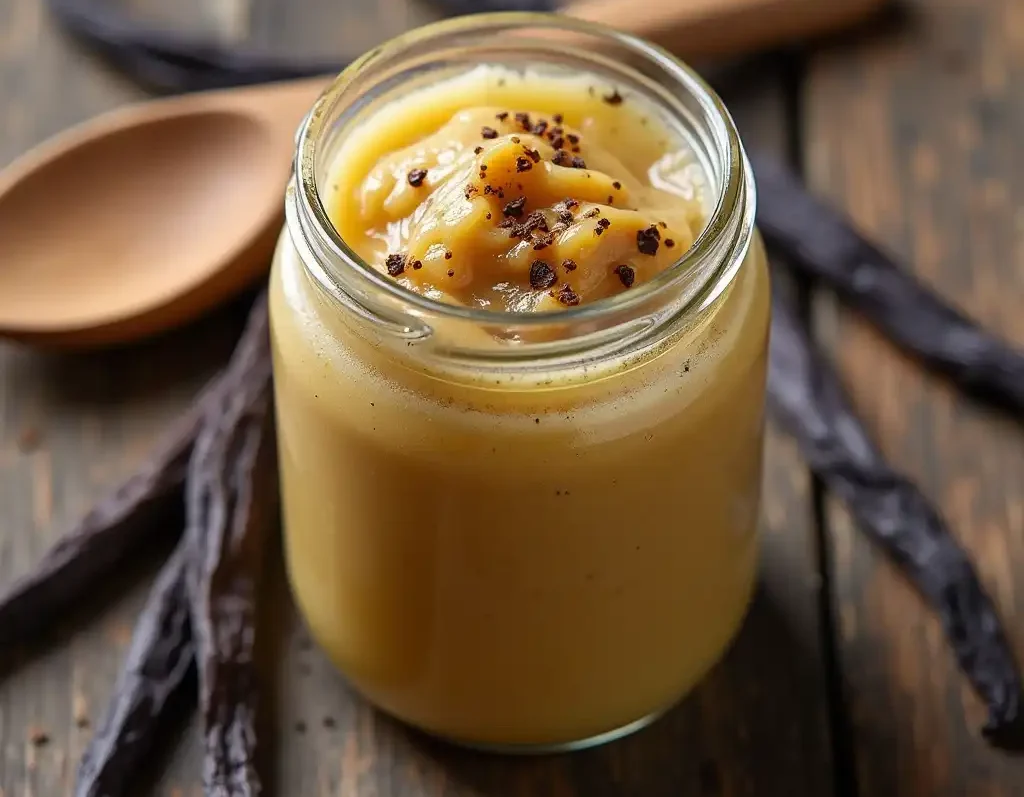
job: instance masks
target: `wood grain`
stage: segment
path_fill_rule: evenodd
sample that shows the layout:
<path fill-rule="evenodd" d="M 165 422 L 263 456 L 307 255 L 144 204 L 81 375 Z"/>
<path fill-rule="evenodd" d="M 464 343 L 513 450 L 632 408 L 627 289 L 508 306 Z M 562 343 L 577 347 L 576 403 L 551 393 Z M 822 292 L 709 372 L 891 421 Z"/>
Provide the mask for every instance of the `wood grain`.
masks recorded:
<path fill-rule="evenodd" d="M 762 583 L 748 622 L 726 659 L 696 693 L 657 725 L 621 743 L 574 756 L 513 760 L 467 754 L 422 738 L 378 714 L 350 692 L 311 643 L 294 610 L 279 568 L 268 603 L 268 622 L 278 641 L 267 665 L 268 701 L 271 711 L 264 764 L 273 793 L 289 797 L 406 797 L 547 795 L 556 796 L 781 795 L 827 797 L 832 791 L 819 622 L 815 543 L 809 479 L 792 446 L 771 433 L 766 461 L 765 536 Z M 25 571 L 66 523 L 144 455 L 147 446 L 227 352 L 240 320 L 229 311 L 157 341 L 117 352 L 62 358 L 0 345 L 0 584 Z M 69 793 L 78 757 L 105 705 L 153 566 L 127 577 L 74 619 L 52 644 L 0 680 L 0 794 L 41 797 Z M 39 0 L 10 0 L 0 5 L 0 159 L 3 164 L 36 141 L 75 121 L 138 95 L 126 81 L 90 61 L 55 32 Z M 325 55 L 353 54 L 436 13 L 427 6 L 398 0 L 352 2 L 265 0 L 172 4 L 135 0 L 133 7 L 148 18 L 234 40 L 245 38 L 279 51 L 298 50 Z M 750 142 L 781 150 L 787 134 L 778 70 L 766 69 L 730 100 Z M 181 797 L 201 794 L 196 729 L 185 722 L 165 757 L 153 761 L 153 781 L 138 792 Z M 30 742 L 37 729 L 50 737 L 42 747 Z"/>
<path fill-rule="evenodd" d="M 953 302 L 1018 344 L 1024 344 L 1024 320 L 1018 308 L 1024 296 L 1024 93 L 1024 6 L 1015 0 L 911 2 L 903 25 L 882 30 L 865 42 L 814 56 L 805 94 L 807 173 L 814 188 L 848 210 L 859 224 Z M 991 750 L 978 737 L 981 709 L 959 676 L 936 621 L 887 564 L 863 541 L 841 507 L 828 503 L 827 526 L 831 536 L 841 663 L 854 741 L 852 757 L 860 795 L 1017 795 L 1024 786 L 1024 763 Z M 831 344 L 856 404 L 893 462 L 913 476 L 944 512 L 977 563 L 1002 612 L 1019 653 L 1024 655 L 1022 572 L 1024 564 L 1024 510 L 1020 487 L 1024 473 L 1024 430 L 1011 419 L 996 416 L 968 402 L 897 353 L 864 324 L 837 309 L 829 296 L 817 299 L 818 328 Z"/>

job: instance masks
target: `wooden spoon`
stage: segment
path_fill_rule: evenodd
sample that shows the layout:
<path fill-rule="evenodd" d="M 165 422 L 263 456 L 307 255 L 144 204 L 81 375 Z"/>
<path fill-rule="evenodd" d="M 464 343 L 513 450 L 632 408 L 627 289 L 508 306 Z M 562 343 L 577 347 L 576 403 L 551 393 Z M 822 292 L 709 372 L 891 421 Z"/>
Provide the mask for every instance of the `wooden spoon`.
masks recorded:
<path fill-rule="evenodd" d="M 0 335 L 49 345 L 86 346 L 129 341 L 181 324 L 212 308 L 265 273 L 282 220 L 282 193 L 290 172 L 295 133 L 302 118 L 329 81 L 326 77 L 196 94 L 128 106 L 77 126 L 32 150 L 0 174 Z M 655 39 L 689 56 L 733 54 L 847 24 L 878 6 L 882 0 L 685 0 L 652 2 L 647 6 L 627 0 L 579 0 L 567 13 Z"/>

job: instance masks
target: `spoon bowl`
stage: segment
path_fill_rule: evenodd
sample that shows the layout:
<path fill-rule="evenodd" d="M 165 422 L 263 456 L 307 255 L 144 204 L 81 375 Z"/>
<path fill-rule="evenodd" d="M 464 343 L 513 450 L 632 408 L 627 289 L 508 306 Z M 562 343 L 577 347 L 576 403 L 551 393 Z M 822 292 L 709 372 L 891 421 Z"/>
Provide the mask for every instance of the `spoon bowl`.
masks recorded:
<path fill-rule="evenodd" d="M 105 344 L 146 336 L 192 320 L 265 274 L 283 218 L 283 192 L 292 167 L 289 157 L 296 128 L 326 82 L 326 78 L 157 101 L 105 115 L 72 130 L 24 156 L 0 179 L 0 334 L 26 341 L 64 346 Z"/>

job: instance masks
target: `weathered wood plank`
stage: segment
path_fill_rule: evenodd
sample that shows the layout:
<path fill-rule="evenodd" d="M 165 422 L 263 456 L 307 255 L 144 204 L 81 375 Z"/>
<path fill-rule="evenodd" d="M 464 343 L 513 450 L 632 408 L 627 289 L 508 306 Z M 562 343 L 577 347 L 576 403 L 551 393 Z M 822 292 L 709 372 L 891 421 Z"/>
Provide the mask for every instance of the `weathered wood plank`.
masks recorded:
<path fill-rule="evenodd" d="M 0 586 L 26 571 L 64 527 L 141 459 L 152 442 L 226 356 L 239 326 L 238 312 L 228 312 L 156 341 L 113 352 L 70 356 L 44 353 L 0 343 Z M 127 577 L 78 616 L 69 619 L 67 630 L 50 646 L 10 673 L 0 673 L 0 794 L 33 797 L 56 797 L 70 792 L 77 763 L 93 727 L 102 715 L 152 569 L 145 568 Z M 38 141 L 78 121 L 144 94 L 127 79 L 105 68 L 57 32 L 41 0 L 9 0 L 0 4 L 0 166 Z M 30 737 L 44 732 L 50 741 L 37 747 Z M 196 770 L 194 761 L 185 767 L 194 783 Z"/>
<path fill-rule="evenodd" d="M 1018 309 L 1024 293 L 1024 216 L 1024 159 L 1019 144 L 1024 137 L 1024 8 L 1016 0 L 909 2 L 908 25 L 861 43 L 815 56 L 806 88 L 806 159 L 811 185 L 848 210 L 863 229 L 904 258 L 921 277 L 958 305 L 1019 344 L 1024 344 L 1024 322 Z M 991 751 L 977 736 L 980 708 L 960 677 L 936 621 L 894 571 L 864 542 L 841 507 L 828 503 L 827 519 L 832 545 L 841 662 L 855 743 L 852 755 L 861 795 L 1019 795 L 1024 778 L 1022 761 Z M 966 401 L 893 350 L 873 331 L 822 296 L 817 303 L 818 328 L 830 341 L 857 407 L 894 463 L 911 474 L 942 509 L 976 561 L 1004 616 L 1019 652 L 1024 654 L 1024 595 L 1020 590 L 1024 543 L 1020 486 L 1024 471 L 1024 430 Z"/>
<path fill-rule="evenodd" d="M 277 794 L 298 797 L 489 795 L 664 795 L 697 794 L 826 796 L 831 793 L 809 481 L 790 443 L 770 435 L 766 472 L 766 537 L 762 585 L 745 630 L 724 662 L 689 700 L 650 730 L 610 747 L 573 756 L 522 761 L 469 755 L 420 738 L 374 712 L 349 691 L 310 642 L 293 609 L 280 570 L 269 605 L 282 655 L 274 658 L 273 735 L 265 764 Z M 143 455 L 146 446 L 226 352 L 235 324 L 225 315 L 152 343 L 111 354 L 61 358 L 5 346 L 0 352 L 0 584 L 27 569 L 62 526 Z M 0 681 L 0 794 L 57 796 L 70 790 L 76 761 L 91 732 L 77 718 L 100 718 L 150 573 L 138 573 L 124 598 L 112 598 L 74 623 L 54 646 Z M 136 95 L 136 90 L 69 47 L 41 12 L 42 0 L 16 0 L 0 8 L 0 119 L 11 134 L 0 137 L 0 164 L 58 128 Z M 276 49 L 330 54 L 353 53 L 435 14 L 425 4 L 388 3 L 262 0 L 212 11 L 214 4 L 190 2 L 173 7 L 151 0 L 134 4 L 151 18 L 236 39 L 250 29 L 253 40 Z M 786 133 L 778 74 L 771 71 L 733 100 L 749 140 L 780 150 Z M 165 796 L 199 794 L 196 728 L 185 727 L 169 752 L 154 792 Z M 47 731 L 52 741 L 38 749 L 28 741 L 35 727 Z"/>

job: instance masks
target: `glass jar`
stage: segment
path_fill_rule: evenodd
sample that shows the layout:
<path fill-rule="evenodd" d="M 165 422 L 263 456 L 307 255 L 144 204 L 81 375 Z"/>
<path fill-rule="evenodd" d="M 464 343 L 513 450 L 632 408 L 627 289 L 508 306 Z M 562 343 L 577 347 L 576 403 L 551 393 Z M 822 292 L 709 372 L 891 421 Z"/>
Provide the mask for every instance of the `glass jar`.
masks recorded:
<path fill-rule="evenodd" d="M 741 625 L 756 577 L 769 289 L 764 253 L 754 227 L 754 185 L 735 127 L 718 97 L 680 61 L 641 40 L 555 15 L 487 14 L 433 24 L 380 46 L 344 71 L 314 106 L 298 135 L 295 176 L 287 192 L 287 219 L 271 274 L 271 315 L 287 564 L 292 590 L 313 635 L 351 684 L 377 706 L 412 725 L 458 743 L 509 751 L 571 749 L 608 740 L 644 725 L 678 701 L 718 660 Z M 363 116 L 404 91 L 485 62 L 514 68 L 543 62 L 588 71 L 646 96 L 688 138 L 713 193 L 707 227 L 672 268 L 620 295 L 587 305 L 547 313 L 517 314 L 444 304 L 408 290 L 364 263 L 330 225 L 321 192 L 339 145 Z"/>

